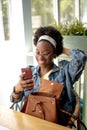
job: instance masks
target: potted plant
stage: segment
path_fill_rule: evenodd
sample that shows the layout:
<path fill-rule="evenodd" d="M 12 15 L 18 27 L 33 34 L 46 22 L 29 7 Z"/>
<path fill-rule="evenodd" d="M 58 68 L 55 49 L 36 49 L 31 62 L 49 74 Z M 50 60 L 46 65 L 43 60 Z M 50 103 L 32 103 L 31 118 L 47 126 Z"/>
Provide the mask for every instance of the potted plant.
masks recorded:
<path fill-rule="evenodd" d="M 68 47 L 72 49 L 74 48 L 78 48 L 83 50 L 86 51 L 87 49 L 87 25 L 86 27 L 87 24 L 80 21 L 79 21 L 76 17 L 72 23 L 71 23 L 68 21 L 66 21 L 57 25 L 56 23 L 55 26 L 59 31 L 60 31 L 64 38 L 64 46 Z"/>

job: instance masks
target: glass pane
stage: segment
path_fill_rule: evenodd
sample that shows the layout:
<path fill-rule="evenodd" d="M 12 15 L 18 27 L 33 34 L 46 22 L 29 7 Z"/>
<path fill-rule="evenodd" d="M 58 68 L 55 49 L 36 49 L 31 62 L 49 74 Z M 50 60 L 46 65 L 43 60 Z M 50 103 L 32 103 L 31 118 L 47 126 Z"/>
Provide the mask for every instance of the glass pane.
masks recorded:
<path fill-rule="evenodd" d="M 0 18 L 1 22 L 0 23 L 2 25 L 0 25 L 2 29 L 0 30 L 0 34 L 2 34 L 3 38 L 1 39 L 0 37 L 0 40 L 9 40 L 10 36 L 9 35 L 9 5 L 8 7 L 9 3 L 9 0 L 0 0 Z"/>
<path fill-rule="evenodd" d="M 67 20 L 70 22 L 72 22 L 72 21 L 75 16 L 75 0 L 67 0 L 69 1 L 65 0 L 60 0 L 60 22 L 63 22 Z"/>
<path fill-rule="evenodd" d="M 81 0 L 80 7 L 81 15 L 80 18 L 82 22 L 83 20 L 84 24 L 86 22 L 87 24 L 87 0 Z"/>
<path fill-rule="evenodd" d="M 31 0 L 32 4 L 32 10 L 31 8 L 32 12 L 32 23 L 33 33 L 38 27 L 52 24 L 53 18 L 53 0 Z"/>

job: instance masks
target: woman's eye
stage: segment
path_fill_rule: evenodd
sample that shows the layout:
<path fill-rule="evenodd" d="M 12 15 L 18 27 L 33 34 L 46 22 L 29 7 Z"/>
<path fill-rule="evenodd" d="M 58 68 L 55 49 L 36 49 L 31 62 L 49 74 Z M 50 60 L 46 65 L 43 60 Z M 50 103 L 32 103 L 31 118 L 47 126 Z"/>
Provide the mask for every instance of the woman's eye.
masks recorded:
<path fill-rule="evenodd" d="M 46 57 L 51 53 L 49 52 L 43 52 L 45 53 L 36 52 L 36 55 Z"/>

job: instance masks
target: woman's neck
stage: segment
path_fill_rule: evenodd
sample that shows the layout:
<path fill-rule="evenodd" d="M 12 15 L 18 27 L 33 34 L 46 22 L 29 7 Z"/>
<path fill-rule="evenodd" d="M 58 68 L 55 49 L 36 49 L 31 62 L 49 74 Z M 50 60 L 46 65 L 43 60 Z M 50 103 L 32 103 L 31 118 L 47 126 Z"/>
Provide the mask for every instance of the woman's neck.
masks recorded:
<path fill-rule="evenodd" d="M 50 66 L 42 67 L 40 67 L 40 76 L 42 76 L 49 72 L 52 68 L 53 66 L 53 62 Z"/>

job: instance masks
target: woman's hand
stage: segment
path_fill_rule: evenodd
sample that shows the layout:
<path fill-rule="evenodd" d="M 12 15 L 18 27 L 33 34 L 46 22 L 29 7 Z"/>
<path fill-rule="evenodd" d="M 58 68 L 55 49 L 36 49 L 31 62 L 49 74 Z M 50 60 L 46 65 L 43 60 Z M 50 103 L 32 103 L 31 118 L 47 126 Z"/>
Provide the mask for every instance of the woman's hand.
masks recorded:
<path fill-rule="evenodd" d="M 22 73 L 20 76 L 20 80 L 19 81 L 15 87 L 15 90 L 17 93 L 28 89 L 32 89 L 34 86 L 34 80 L 32 79 L 24 80 L 24 77 L 25 73 Z"/>
<path fill-rule="evenodd" d="M 63 54 L 68 55 L 70 54 L 70 49 L 66 48 L 63 48 Z"/>

